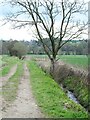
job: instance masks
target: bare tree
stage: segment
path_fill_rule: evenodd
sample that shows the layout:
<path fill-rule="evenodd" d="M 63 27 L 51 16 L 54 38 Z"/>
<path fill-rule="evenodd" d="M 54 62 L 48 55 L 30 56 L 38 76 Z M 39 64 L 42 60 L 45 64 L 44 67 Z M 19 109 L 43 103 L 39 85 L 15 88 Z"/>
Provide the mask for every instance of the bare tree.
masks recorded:
<path fill-rule="evenodd" d="M 84 32 L 86 28 L 86 23 L 82 21 L 84 20 L 77 19 L 77 16 L 81 15 L 79 14 L 84 14 L 86 11 L 84 2 L 78 2 L 77 0 L 73 0 L 73 2 L 69 0 L 61 0 L 59 3 L 59 0 L 5 0 L 12 5 L 12 6 L 17 8 L 17 11 L 16 9 L 6 17 L 6 20 L 9 21 L 13 22 L 16 28 L 19 28 L 24 27 L 28 25 L 34 25 L 36 30 L 36 36 L 41 42 L 46 53 L 51 61 L 52 65 L 52 72 L 54 72 L 54 67 L 57 60 L 57 55 L 59 50 L 68 42 L 76 38 L 80 38 L 80 37 Z M 46 36 L 50 42 L 50 46 L 48 46 L 44 41 Z M 58 26 L 55 25 L 57 24 Z M 22 17 L 23 16 L 25 17 Z"/>

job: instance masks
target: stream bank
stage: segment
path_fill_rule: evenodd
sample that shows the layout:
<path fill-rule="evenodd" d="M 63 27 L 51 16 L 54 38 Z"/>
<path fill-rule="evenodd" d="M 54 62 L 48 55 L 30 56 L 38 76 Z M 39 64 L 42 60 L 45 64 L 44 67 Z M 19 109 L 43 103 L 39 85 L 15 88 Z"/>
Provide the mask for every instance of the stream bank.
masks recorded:
<path fill-rule="evenodd" d="M 62 89 L 67 95 L 70 99 L 74 101 L 74 102 L 79 104 L 79 102 L 75 95 L 74 96 L 73 92 L 69 91 L 68 89 L 64 88 L 62 84 L 60 84 L 60 86 Z"/>
<path fill-rule="evenodd" d="M 77 101 L 77 103 L 81 104 L 84 108 L 90 112 L 89 104 L 88 95 L 88 75 L 83 71 L 81 71 L 75 68 L 75 69 L 71 66 L 69 66 L 61 62 L 58 62 L 55 67 L 55 71 L 54 78 L 56 82 L 60 85 L 62 84 L 63 86 L 63 88 L 67 89 L 68 93 L 67 91 L 67 95 L 70 99 L 73 98 L 72 100 Z M 50 71 L 50 62 L 49 64 L 47 60 L 46 62 L 44 61 L 45 62 L 41 61 L 36 62 L 38 63 L 38 64 L 46 74 L 48 73 L 49 75 Z"/>

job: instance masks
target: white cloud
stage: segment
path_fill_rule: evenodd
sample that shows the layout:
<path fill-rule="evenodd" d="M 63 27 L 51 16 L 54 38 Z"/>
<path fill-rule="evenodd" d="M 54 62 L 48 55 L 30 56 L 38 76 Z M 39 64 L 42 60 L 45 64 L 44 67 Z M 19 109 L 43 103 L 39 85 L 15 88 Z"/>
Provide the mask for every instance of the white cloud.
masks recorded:
<path fill-rule="evenodd" d="M 12 29 L 10 23 L 7 24 L 3 26 L 1 26 L 0 31 L 0 39 L 9 40 L 9 39 L 20 40 L 29 40 L 34 39 L 33 36 L 33 34 L 31 30 L 27 30 L 26 28 L 16 29 Z M 2 24 L 0 21 L 0 26 Z"/>

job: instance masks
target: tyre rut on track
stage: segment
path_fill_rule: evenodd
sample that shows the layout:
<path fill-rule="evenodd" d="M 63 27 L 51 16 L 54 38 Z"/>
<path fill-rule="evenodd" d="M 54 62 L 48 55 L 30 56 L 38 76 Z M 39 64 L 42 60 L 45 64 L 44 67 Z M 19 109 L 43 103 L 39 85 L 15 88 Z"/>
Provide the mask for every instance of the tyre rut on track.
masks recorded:
<path fill-rule="evenodd" d="M 3 118 L 43 118 L 43 115 L 40 110 L 36 103 L 36 102 L 33 96 L 30 82 L 29 78 L 30 78 L 29 74 L 30 74 L 28 69 L 25 63 L 24 66 L 24 73 L 20 80 L 19 88 L 17 97 L 16 99 L 11 106 L 6 109 L 6 111 L 3 111 L 3 115 L 2 113 Z"/>

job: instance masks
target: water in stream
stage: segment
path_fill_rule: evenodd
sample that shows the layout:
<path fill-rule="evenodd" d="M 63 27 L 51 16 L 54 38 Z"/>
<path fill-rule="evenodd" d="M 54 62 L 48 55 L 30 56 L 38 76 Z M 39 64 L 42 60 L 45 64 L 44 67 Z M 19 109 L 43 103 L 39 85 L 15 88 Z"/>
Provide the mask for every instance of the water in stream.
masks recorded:
<path fill-rule="evenodd" d="M 68 97 L 76 103 L 80 104 L 79 103 L 79 102 L 73 93 L 73 92 L 70 91 L 63 87 L 62 83 L 61 85 L 60 85 L 63 90 L 66 91 Z"/>
<path fill-rule="evenodd" d="M 70 99 L 77 103 L 79 103 L 79 102 L 72 92 L 71 91 L 67 91 L 67 94 Z"/>
<path fill-rule="evenodd" d="M 80 104 L 78 100 L 75 96 L 73 92 L 70 91 L 65 88 L 64 88 L 62 84 L 60 84 L 60 88 L 61 87 L 64 92 L 65 90 L 65 92 L 69 98 L 75 102 L 76 103 Z M 85 108 L 87 112 L 89 111 L 87 110 L 89 109 Z"/>

